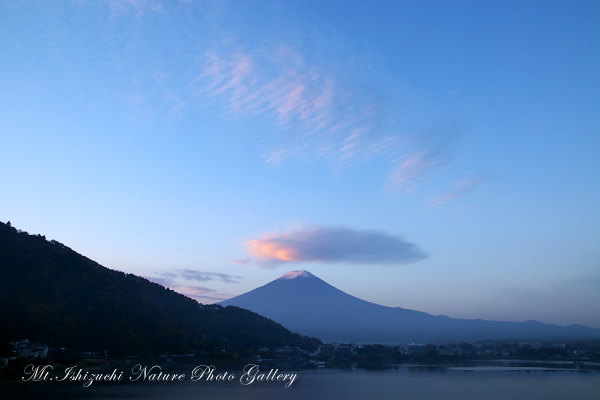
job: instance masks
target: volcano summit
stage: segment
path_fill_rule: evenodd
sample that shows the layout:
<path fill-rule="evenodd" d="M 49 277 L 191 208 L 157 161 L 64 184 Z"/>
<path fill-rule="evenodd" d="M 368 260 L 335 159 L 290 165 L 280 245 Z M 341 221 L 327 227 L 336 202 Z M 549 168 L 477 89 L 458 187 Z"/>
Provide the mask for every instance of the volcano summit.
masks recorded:
<path fill-rule="evenodd" d="M 515 322 L 492 321 L 477 319 L 457 319 L 442 315 L 436 316 L 423 312 L 396 307 L 388 307 L 365 301 L 341 291 L 307 271 L 289 271 L 279 278 L 259 288 L 220 303 L 224 306 L 231 305 L 248 309 L 280 323 L 289 329 L 330 342 L 348 342 L 394 344 L 417 342 L 437 342 L 491 340 L 563 340 L 600 339 L 600 330 L 578 325 L 561 326 L 546 324 L 537 321 Z"/>

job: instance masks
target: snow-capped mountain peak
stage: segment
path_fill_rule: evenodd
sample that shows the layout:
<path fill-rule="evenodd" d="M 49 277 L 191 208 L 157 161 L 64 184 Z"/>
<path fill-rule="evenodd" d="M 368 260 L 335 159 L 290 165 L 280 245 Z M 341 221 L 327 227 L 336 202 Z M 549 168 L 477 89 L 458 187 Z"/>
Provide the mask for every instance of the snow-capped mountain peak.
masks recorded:
<path fill-rule="evenodd" d="M 314 275 L 307 271 L 303 270 L 299 270 L 295 271 L 291 271 L 283 275 L 279 278 L 277 279 L 287 279 L 306 278 L 310 278 L 314 277 Z"/>

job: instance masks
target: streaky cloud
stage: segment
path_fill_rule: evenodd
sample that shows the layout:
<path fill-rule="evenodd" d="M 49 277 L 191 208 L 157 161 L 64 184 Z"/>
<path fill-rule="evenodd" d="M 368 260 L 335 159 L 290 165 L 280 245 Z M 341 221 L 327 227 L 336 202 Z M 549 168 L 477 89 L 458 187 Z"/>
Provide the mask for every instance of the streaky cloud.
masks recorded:
<path fill-rule="evenodd" d="M 172 285 L 173 280 L 169 278 L 161 277 L 146 276 L 145 278 L 152 282 L 153 282 L 165 287 L 170 287 L 168 286 Z"/>
<path fill-rule="evenodd" d="M 215 289 L 208 288 L 200 286 L 190 285 L 175 285 L 170 288 L 175 291 L 184 295 L 192 298 L 196 300 L 222 301 L 228 297 L 219 294 Z"/>
<path fill-rule="evenodd" d="M 428 169 L 436 164 L 437 160 L 429 155 L 426 151 L 418 151 L 405 159 L 391 174 L 391 184 L 394 186 L 405 186 L 409 184 L 413 184 L 417 179 L 421 178 Z"/>
<path fill-rule="evenodd" d="M 155 276 L 146 276 L 145 278 L 152 282 L 156 283 L 170 289 L 199 301 L 218 302 L 228 298 L 228 296 L 218 292 L 216 289 L 192 284 L 189 282 L 198 281 L 202 282 L 211 281 L 221 281 L 227 283 L 239 283 L 240 276 L 214 272 L 199 271 L 188 269 L 158 272 L 154 272 Z"/>
<path fill-rule="evenodd" d="M 227 274 L 224 273 L 208 272 L 186 269 L 182 270 L 177 270 L 180 277 L 186 280 L 201 281 L 221 280 L 226 283 L 239 283 L 240 276 Z"/>
<path fill-rule="evenodd" d="M 456 182 L 450 190 L 434 198 L 431 203 L 432 207 L 436 207 L 444 205 L 451 201 L 464 196 L 471 192 L 482 183 L 487 179 L 484 176 L 478 175 Z"/>
<path fill-rule="evenodd" d="M 465 128 L 453 120 L 440 120 L 424 131 L 416 138 L 413 144 L 414 149 L 398 159 L 389 176 L 388 181 L 388 187 L 395 189 L 400 189 L 406 192 L 410 192 L 423 180 L 434 171 L 446 163 L 453 149 L 456 145 Z"/>

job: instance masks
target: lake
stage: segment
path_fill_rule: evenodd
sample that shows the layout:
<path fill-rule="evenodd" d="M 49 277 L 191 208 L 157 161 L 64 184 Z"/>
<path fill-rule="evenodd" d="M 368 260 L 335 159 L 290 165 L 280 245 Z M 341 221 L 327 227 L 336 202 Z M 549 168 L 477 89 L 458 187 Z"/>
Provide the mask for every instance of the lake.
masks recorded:
<path fill-rule="evenodd" d="M 198 382 L 187 381 L 171 383 L 150 382 L 121 384 L 117 383 L 94 383 L 90 388 L 84 388 L 78 383 L 69 384 L 53 382 L 17 383 L 0 385 L 0 392 L 2 399 L 30 399 L 34 398 L 53 399 L 87 398 L 94 399 L 278 399 L 445 399 L 562 399 L 600 399 L 600 371 L 596 369 L 571 369 L 558 365 L 510 366 L 500 365 L 451 366 L 399 365 L 393 368 L 375 371 L 356 369 L 316 369 L 295 371 L 299 376 L 292 386 L 287 390 L 281 382 L 261 382 L 246 386 L 241 385 L 238 380 L 230 383 Z"/>

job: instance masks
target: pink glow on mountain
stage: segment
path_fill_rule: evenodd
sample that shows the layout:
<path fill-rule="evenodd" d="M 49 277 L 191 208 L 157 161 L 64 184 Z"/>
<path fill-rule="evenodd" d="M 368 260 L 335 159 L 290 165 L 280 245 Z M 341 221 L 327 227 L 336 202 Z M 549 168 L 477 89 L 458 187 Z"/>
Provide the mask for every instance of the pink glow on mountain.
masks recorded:
<path fill-rule="evenodd" d="M 314 277 L 314 275 L 307 271 L 303 270 L 300 270 L 296 271 L 291 271 L 283 275 L 279 278 L 277 279 L 288 279 L 305 278 L 309 278 Z"/>

